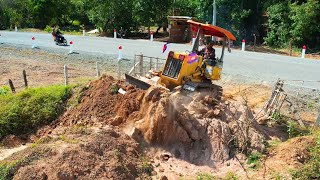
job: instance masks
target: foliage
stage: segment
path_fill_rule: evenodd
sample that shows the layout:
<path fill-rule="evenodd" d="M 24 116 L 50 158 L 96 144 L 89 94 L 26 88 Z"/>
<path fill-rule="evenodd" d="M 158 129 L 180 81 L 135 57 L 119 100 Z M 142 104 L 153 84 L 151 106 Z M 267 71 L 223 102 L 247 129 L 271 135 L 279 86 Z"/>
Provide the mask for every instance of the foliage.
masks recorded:
<path fill-rule="evenodd" d="M 201 172 L 196 174 L 197 175 L 196 179 L 199 180 L 211 180 L 215 179 L 215 177 L 209 173 L 205 173 Z"/>
<path fill-rule="evenodd" d="M 260 165 L 260 161 L 263 155 L 259 152 L 254 152 L 256 153 L 253 153 L 249 155 L 247 160 L 247 164 L 251 165 L 251 169 L 252 168 L 254 169 L 259 167 Z"/>
<path fill-rule="evenodd" d="M 17 162 L 14 162 L 10 163 L 1 163 L 0 166 L 0 180 L 7 180 L 11 178 L 9 178 L 10 176 L 10 170 L 15 167 L 16 163 Z"/>
<path fill-rule="evenodd" d="M 294 170 L 291 172 L 293 180 L 294 179 L 320 179 L 320 131 L 318 131 L 315 133 L 316 139 L 316 144 L 315 146 L 310 148 L 310 152 L 311 156 L 310 160 L 306 162 L 303 166 L 299 168 Z"/>
<path fill-rule="evenodd" d="M 48 86 L 50 87 L 35 88 L 31 88 L 23 91 L 17 94 L 9 94 L 4 96 L 0 96 L 0 139 L 9 134 L 19 134 L 27 132 L 34 128 L 44 124 L 48 124 L 54 120 L 63 112 L 64 108 L 64 103 L 68 98 L 71 94 L 70 87 L 60 86 Z"/>
<path fill-rule="evenodd" d="M 266 43 L 271 46 L 282 47 L 280 46 L 287 45 L 287 43 L 289 43 L 290 36 L 289 32 L 291 21 L 289 18 L 290 9 L 286 3 L 287 2 L 283 2 L 278 4 L 272 5 L 267 9 L 268 15 L 268 22 L 269 28 L 270 30 L 265 39 Z"/>
<path fill-rule="evenodd" d="M 237 175 L 232 172 L 228 172 L 226 176 L 224 176 L 226 177 L 222 179 L 226 180 L 238 180 L 239 179 Z"/>
<path fill-rule="evenodd" d="M 112 33 L 114 28 L 119 29 L 121 28 L 127 30 L 134 29 L 135 27 L 135 23 L 133 19 L 133 11 L 132 7 L 134 6 L 133 3 L 135 1 L 128 0 L 124 0 L 120 1 L 116 0 L 105 1 L 95 0 L 89 0 L 91 1 L 87 1 L 87 3 L 88 9 L 87 14 L 90 20 L 91 21 L 98 27 L 103 29 L 103 31 L 111 33 L 111 31 Z"/>
<path fill-rule="evenodd" d="M 52 31 L 52 27 L 48 25 L 47 25 L 44 30 L 45 31 L 49 33 L 53 32 Z"/>
<path fill-rule="evenodd" d="M 272 5 L 267 9 L 268 15 L 268 23 L 269 31 L 265 39 L 267 44 L 271 46 L 280 47 L 284 47 L 288 46 L 291 40 L 293 46 L 301 47 L 307 43 L 309 47 L 315 48 L 319 42 L 320 34 L 319 36 L 320 27 L 318 21 L 320 17 L 320 4 L 318 0 L 308 0 L 303 2 L 299 1 L 286 1 L 282 2 Z"/>
<path fill-rule="evenodd" d="M 45 28 L 47 24 L 48 26 L 59 25 L 60 27 L 69 26 L 75 26 L 77 31 L 81 30 L 80 25 L 87 27 L 94 27 L 100 29 L 109 34 L 112 34 L 114 28 L 120 30 L 121 28 L 125 31 L 127 36 L 138 31 L 141 26 L 146 27 L 150 30 L 150 26 L 166 27 L 167 25 L 167 16 L 175 15 L 184 16 L 191 16 L 199 21 L 204 22 L 212 23 L 213 9 L 213 0 L 164 0 L 160 2 L 153 0 L 125 0 L 121 1 L 113 0 L 107 1 L 93 0 L 0 0 L 0 29 L 12 28 L 16 25 L 22 27 Z M 309 50 L 315 51 L 320 48 L 320 26 L 318 22 L 320 18 L 320 5 L 319 0 L 245 0 L 216 0 L 217 18 L 217 25 L 230 31 L 236 36 L 237 40 L 236 44 L 239 44 L 243 38 L 248 42 L 256 40 L 259 44 L 264 40 L 267 45 L 275 47 L 286 47 L 290 44 L 300 49 L 303 44 L 307 45 Z"/>
<path fill-rule="evenodd" d="M 7 86 L 3 86 L 1 87 L 0 88 L 0 97 L 2 95 L 6 95 L 10 93 L 11 92 L 9 87 Z"/>

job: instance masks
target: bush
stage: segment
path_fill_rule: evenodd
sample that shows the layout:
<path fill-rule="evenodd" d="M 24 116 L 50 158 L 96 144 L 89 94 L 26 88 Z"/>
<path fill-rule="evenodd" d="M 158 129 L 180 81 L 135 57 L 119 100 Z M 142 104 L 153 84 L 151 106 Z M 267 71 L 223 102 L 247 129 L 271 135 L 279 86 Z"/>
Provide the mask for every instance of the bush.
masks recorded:
<path fill-rule="evenodd" d="M 65 107 L 64 103 L 69 97 L 71 93 L 71 88 L 64 86 L 48 86 L 50 87 L 32 88 L 28 89 L 21 92 L 17 94 L 12 94 L 0 95 L 0 139 L 9 134 L 19 134 L 28 132 L 32 129 L 37 127 L 41 125 L 47 124 L 53 121 L 64 111 Z"/>
<path fill-rule="evenodd" d="M 49 33 L 53 32 L 52 31 L 52 27 L 51 27 L 48 25 L 47 24 L 44 30 L 45 31 Z"/>

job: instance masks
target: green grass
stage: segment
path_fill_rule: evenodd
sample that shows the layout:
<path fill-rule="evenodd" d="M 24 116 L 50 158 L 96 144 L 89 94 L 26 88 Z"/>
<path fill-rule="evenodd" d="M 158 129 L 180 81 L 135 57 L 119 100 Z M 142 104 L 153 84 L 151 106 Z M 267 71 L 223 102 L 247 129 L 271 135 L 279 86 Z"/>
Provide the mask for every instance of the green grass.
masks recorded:
<path fill-rule="evenodd" d="M 259 152 L 254 152 L 256 153 L 253 153 L 249 155 L 247 160 L 247 164 L 251 165 L 251 168 L 254 169 L 258 168 L 260 167 L 260 163 L 261 159 L 263 156 L 263 154 Z"/>
<path fill-rule="evenodd" d="M 211 174 L 209 173 L 205 173 L 201 172 L 196 174 L 196 179 L 199 180 L 212 180 L 216 178 Z"/>
<path fill-rule="evenodd" d="M 14 168 L 17 163 L 18 162 L 12 162 L 10 163 L 1 163 L 0 166 L 0 180 L 7 180 L 11 179 L 10 176 L 10 170 Z"/>
<path fill-rule="evenodd" d="M 71 88 L 68 86 L 59 86 L 55 85 L 57 86 L 52 86 L 36 88 L 30 88 L 16 94 L 9 93 L 0 95 L 0 139 L 9 134 L 16 134 L 16 135 L 28 132 L 33 129 L 41 125 L 47 124 L 53 121 L 64 111 L 65 107 L 65 102 L 70 96 L 71 92 Z"/>
<path fill-rule="evenodd" d="M 4 95 L 12 93 L 11 92 L 10 88 L 7 86 L 4 86 L 0 87 L 0 95 Z"/>

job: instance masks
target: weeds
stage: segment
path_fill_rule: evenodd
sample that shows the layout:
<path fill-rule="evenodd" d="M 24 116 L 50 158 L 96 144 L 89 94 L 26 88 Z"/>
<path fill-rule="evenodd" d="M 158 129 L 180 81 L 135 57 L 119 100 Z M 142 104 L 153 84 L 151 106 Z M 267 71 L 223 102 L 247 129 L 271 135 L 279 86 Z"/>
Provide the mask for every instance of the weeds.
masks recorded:
<path fill-rule="evenodd" d="M 236 174 L 232 172 L 228 172 L 227 175 L 222 179 L 225 180 L 238 180 L 239 179 L 237 175 Z"/>
<path fill-rule="evenodd" d="M 20 134 L 28 132 L 32 129 L 37 127 L 41 125 L 47 124 L 53 121 L 64 111 L 65 107 L 64 102 L 70 97 L 71 93 L 71 88 L 67 86 L 48 86 L 50 87 L 32 88 L 28 89 L 21 92 L 17 94 L 8 94 L 4 96 L 2 94 L 0 97 L 0 139 L 9 134 Z"/>
<path fill-rule="evenodd" d="M 65 136 L 67 135 L 60 135 L 59 138 L 64 142 L 72 144 L 75 144 L 79 142 L 78 140 L 70 139 Z"/>
<path fill-rule="evenodd" d="M 113 95 L 116 94 L 117 94 L 117 93 L 119 89 L 120 88 L 115 85 L 111 85 L 109 88 L 109 93 Z"/>
<path fill-rule="evenodd" d="M 3 95 L 11 94 L 9 93 L 11 92 L 9 87 L 7 86 L 4 86 L 0 87 L 0 96 Z"/>
<path fill-rule="evenodd" d="M 143 156 L 140 157 L 140 158 L 142 162 L 141 165 L 140 169 L 142 173 L 144 173 L 150 176 L 152 174 L 153 168 L 149 162 L 149 159 L 147 157 Z"/>
<path fill-rule="evenodd" d="M 263 154 L 259 152 L 254 152 L 256 153 L 253 153 L 248 156 L 247 163 L 248 164 L 250 165 L 250 168 L 255 169 L 260 167 L 260 163 L 261 163 L 260 161 L 263 156 Z"/>
<path fill-rule="evenodd" d="M 11 179 L 10 176 L 10 170 L 13 169 L 16 164 L 16 162 L 12 162 L 10 163 L 1 163 L 0 166 L 0 180 L 7 180 Z"/>
<path fill-rule="evenodd" d="M 41 144 L 44 144 L 50 142 L 53 138 L 49 136 L 44 136 L 46 137 L 43 137 L 37 140 L 33 143 L 31 144 L 31 148 L 34 148 Z"/>
<path fill-rule="evenodd" d="M 199 172 L 201 173 L 197 173 L 196 176 L 197 176 L 196 179 L 199 180 L 211 180 L 215 179 L 215 177 L 209 173 L 207 173 Z"/>

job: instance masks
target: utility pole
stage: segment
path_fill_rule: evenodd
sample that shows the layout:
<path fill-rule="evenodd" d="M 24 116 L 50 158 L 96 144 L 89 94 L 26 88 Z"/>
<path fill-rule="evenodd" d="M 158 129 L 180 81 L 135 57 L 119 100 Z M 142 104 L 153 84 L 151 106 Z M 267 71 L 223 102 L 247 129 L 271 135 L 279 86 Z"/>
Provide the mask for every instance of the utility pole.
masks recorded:
<path fill-rule="evenodd" d="M 212 25 L 216 26 L 216 2 L 217 1 L 213 0 L 213 16 L 211 17 L 213 17 L 212 21 Z"/>
<path fill-rule="evenodd" d="M 214 26 L 216 26 L 216 2 L 217 1 L 213 0 L 213 9 L 212 24 Z M 213 35 L 212 37 L 212 41 L 216 42 L 216 39 Z"/>

